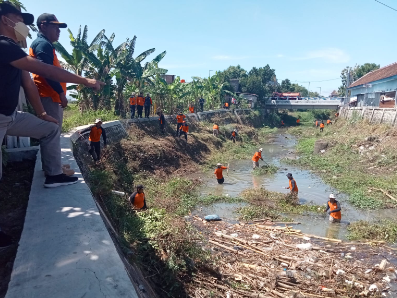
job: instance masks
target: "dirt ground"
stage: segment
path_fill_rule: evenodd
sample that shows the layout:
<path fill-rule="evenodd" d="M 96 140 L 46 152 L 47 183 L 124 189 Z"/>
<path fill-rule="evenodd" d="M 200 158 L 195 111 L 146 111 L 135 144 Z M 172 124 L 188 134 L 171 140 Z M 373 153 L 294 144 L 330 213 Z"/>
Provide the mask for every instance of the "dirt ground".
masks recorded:
<path fill-rule="evenodd" d="M 6 248 L 0 249 L 0 298 L 4 297 L 7 290 L 14 261 L 17 253 L 18 243 L 22 233 L 31 186 L 33 176 L 35 161 L 24 161 L 22 162 L 9 163 L 5 168 L 3 172 L 3 177 L 0 183 L 0 226 L 5 233 L 11 236 L 14 244 L 11 246 Z"/>

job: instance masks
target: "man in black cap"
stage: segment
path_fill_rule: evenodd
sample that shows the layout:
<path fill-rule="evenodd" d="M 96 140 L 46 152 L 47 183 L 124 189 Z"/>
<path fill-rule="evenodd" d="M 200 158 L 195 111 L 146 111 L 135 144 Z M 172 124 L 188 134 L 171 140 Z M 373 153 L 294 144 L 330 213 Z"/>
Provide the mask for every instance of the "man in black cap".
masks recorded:
<path fill-rule="evenodd" d="M 66 28 L 67 24 L 58 22 L 57 18 L 52 14 L 44 13 L 37 18 L 37 25 L 39 32 L 36 39 L 32 43 L 29 50 L 29 55 L 41 61 L 41 62 L 61 68 L 60 62 L 57 57 L 53 43 L 59 40 L 60 32 L 60 28 Z M 33 74 L 33 79 L 36 85 L 40 95 L 41 101 L 46 112 L 58 121 L 60 127 L 62 127 L 63 117 L 63 108 L 67 107 L 68 102 L 66 96 L 66 83 L 54 81 L 43 77 L 37 74 Z"/>
<path fill-rule="evenodd" d="M 100 89 L 102 82 L 91 79 L 81 77 L 54 66 L 46 64 L 34 58 L 28 56 L 20 47 L 26 45 L 26 38 L 30 32 L 27 26 L 35 22 L 32 14 L 24 13 L 7 1 L 0 3 L 0 145 L 5 135 L 32 137 L 40 140 L 43 168 L 47 176 L 44 185 L 46 187 L 55 187 L 72 184 L 78 181 L 78 177 L 67 177 L 63 172 L 61 163 L 60 128 L 57 121 L 46 113 L 42 105 L 38 91 L 28 72 L 33 72 L 53 81 L 83 84 L 96 90 Z M 21 85 L 24 89 L 26 96 L 36 113 L 37 117 L 29 113 L 16 112 Z M 3 171 L 0 166 L 0 179 Z M 0 153 L 0 165 L 2 157 Z"/>

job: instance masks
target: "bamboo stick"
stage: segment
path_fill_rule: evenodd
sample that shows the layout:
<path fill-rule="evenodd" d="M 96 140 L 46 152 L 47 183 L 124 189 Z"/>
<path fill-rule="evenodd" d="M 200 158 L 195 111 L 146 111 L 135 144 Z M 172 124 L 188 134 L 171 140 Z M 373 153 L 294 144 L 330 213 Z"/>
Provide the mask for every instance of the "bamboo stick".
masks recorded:
<path fill-rule="evenodd" d="M 371 189 L 381 191 L 382 193 L 391 199 L 397 202 L 397 199 L 392 196 L 386 192 L 386 191 L 380 188 L 368 188 Z"/>

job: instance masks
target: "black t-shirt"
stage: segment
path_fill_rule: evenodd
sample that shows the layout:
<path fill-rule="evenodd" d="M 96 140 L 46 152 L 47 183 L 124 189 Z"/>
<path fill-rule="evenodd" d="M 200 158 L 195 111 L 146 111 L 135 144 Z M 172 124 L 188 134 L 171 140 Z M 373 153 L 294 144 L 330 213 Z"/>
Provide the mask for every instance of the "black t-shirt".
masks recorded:
<path fill-rule="evenodd" d="M 20 87 L 21 83 L 22 71 L 12 66 L 10 63 L 14 61 L 18 60 L 27 56 L 27 54 L 11 39 L 5 36 L 0 35 L 0 114 L 4 115 L 9 116 L 14 112 L 18 104 Z"/>

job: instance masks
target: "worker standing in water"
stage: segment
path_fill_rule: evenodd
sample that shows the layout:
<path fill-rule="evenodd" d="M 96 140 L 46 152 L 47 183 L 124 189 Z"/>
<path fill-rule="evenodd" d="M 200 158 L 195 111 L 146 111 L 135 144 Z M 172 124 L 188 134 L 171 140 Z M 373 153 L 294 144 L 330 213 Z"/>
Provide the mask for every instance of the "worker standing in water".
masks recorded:
<path fill-rule="evenodd" d="M 325 126 L 323 120 L 320 124 L 320 132 L 323 132 Z"/>
<path fill-rule="evenodd" d="M 287 177 L 289 180 L 289 186 L 285 188 L 288 189 L 290 189 L 290 192 L 292 195 L 297 197 L 298 195 L 298 187 L 296 182 L 291 173 L 289 173 L 288 172 Z"/>
<path fill-rule="evenodd" d="M 253 164 L 253 169 L 257 168 L 258 166 L 259 168 L 259 160 L 260 158 L 263 162 L 263 159 L 261 155 L 261 154 L 263 150 L 261 147 L 254 155 L 252 158 Z"/>
<path fill-rule="evenodd" d="M 336 199 L 334 195 L 335 194 L 330 194 L 329 199 L 329 200 L 327 203 L 327 207 L 325 211 L 323 212 L 327 212 L 329 215 L 329 221 L 333 223 L 339 223 L 341 220 L 341 208 L 340 204 Z"/>
<path fill-rule="evenodd" d="M 133 209 L 136 210 L 143 210 L 147 209 L 145 197 L 145 194 L 143 190 L 144 189 L 143 185 L 138 185 L 137 188 L 136 192 L 133 193 L 129 198 L 129 200 Z"/>
<path fill-rule="evenodd" d="M 218 137 L 219 133 L 219 125 L 216 123 L 214 123 L 213 128 L 213 136 Z"/>
<path fill-rule="evenodd" d="M 229 169 L 226 167 L 221 165 L 223 164 L 219 163 L 218 162 L 217 167 L 214 172 L 214 173 L 216 176 L 218 183 L 218 184 L 222 184 L 224 183 L 223 170 L 225 169 Z"/>

